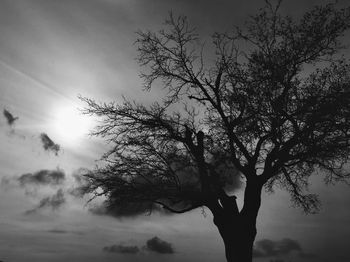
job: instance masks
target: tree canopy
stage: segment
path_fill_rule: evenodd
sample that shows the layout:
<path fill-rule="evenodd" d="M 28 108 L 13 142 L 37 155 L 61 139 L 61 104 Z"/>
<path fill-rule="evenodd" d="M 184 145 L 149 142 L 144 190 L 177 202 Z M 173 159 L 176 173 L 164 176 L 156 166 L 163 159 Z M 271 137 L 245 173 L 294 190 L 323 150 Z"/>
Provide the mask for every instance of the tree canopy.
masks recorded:
<path fill-rule="evenodd" d="M 348 58 L 341 52 L 347 48 L 342 43 L 342 37 L 350 25 L 350 8 L 338 9 L 335 4 L 314 7 L 297 20 L 279 13 L 279 4 L 273 5 L 268 2 L 257 14 L 250 17 L 243 28 L 236 28 L 230 33 L 214 33 L 211 47 L 202 42 L 195 29 L 190 26 L 186 17 L 169 15 L 164 29 L 157 32 L 140 31 L 137 38 L 138 62 L 145 70 L 141 73 L 146 91 L 152 88 L 163 88 L 166 93 L 163 99 L 149 106 L 125 99 L 119 103 L 98 103 L 92 99 L 82 98 L 88 105 L 84 113 L 101 116 L 101 124 L 92 134 L 103 137 L 110 141 L 111 149 L 102 157 L 107 163 L 87 175 L 90 185 L 89 190 L 107 197 L 107 205 L 112 209 L 117 207 L 120 214 L 133 204 L 136 211 L 162 207 L 171 212 L 182 213 L 204 205 L 213 210 L 213 202 L 225 205 L 224 201 L 232 195 L 232 188 L 237 188 L 240 182 L 247 184 L 253 180 L 270 192 L 277 186 L 289 191 L 293 202 L 309 213 L 318 209 L 317 195 L 308 193 L 309 178 L 312 174 L 324 176 L 326 183 L 347 179 L 350 175 L 346 171 L 350 149 L 350 66 Z M 251 210 L 251 203 L 245 200 L 241 213 Z M 207 49 L 214 50 L 213 56 L 205 56 Z"/>

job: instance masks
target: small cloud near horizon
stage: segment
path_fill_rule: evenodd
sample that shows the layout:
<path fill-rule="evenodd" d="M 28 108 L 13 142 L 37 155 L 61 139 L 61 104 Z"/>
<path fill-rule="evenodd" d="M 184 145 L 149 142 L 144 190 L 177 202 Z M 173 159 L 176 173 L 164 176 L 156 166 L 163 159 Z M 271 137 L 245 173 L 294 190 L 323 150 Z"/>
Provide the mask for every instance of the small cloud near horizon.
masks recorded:
<path fill-rule="evenodd" d="M 102 250 L 105 252 L 112 253 L 129 254 L 136 254 L 140 252 L 140 249 L 136 246 L 129 246 L 121 244 L 118 245 L 104 246 Z"/>
<path fill-rule="evenodd" d="M 137 245 L 129 245 L 119 244 L 108 246 L 103 247 L 102 251 L 110 253 L 129 254 L 137 254 L 142 252 L 140 251 L 147 251 L 160 254 L 171 254 L 175 253 L 175 252 L 171 243 L 165 241 L 160 239 L 160 238 L 156 236 L 146 241 L 146 245 L 143 246 L 141 250 Z"/>
<path fill-rule="evenodd" d="M 152 238 L 148 240 L 147 239 L 146 246 L 144 246 L 144 249 L 150 251 L 161 254 L 171 254 L 175 253 L 171 243 L 165 241 L 160 239 L 160 238 L 156 236 Z"/>
<path fill-rule="evenodd" d="M 84 232 L 80 231 L 75 231 L 60 229 L 50 229 L 52 230 L 47 230 L 46 232 L 54 234 L 74 234 L 81 235 L 85 234 Z"/>
<path fill-rule="evenodd" d="M 316 255 L 314 254 L 309 253 L 305 253 L 299 242 L 295 240 L 287 238 L 284 238 L 284 239 L 277 241 L 266 239 L 259 240 L 255 242 L 255 246 L 253 250 L 253 257 L 259 258 L 268 257 L 273 257 L 284 256 L 288 255 L 293 252 L 297 253 L 297 254 L 300 258 L 311 259 L 316 258 Z"/>

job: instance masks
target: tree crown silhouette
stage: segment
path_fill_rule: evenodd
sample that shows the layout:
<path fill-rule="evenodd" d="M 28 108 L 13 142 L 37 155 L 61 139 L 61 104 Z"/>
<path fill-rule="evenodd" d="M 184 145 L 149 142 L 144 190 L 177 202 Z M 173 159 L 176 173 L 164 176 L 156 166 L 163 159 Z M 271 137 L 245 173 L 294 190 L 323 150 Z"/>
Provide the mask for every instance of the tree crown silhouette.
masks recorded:
<path fill-rule="evenodd" d="M 323 175 L 326 183 L 347 179 L 349 175 L 344 168 L 349 158 L 350 126 L 350 66 L 347 59 L 338 52 L 345 48 L 341 42 L 341 38 L 350 25 L 350 8 L 339 9 L 333 4 L 318 6 L 307 12 L 298 20 L 279 14 L 278 6 L 268 3 L 245 24 L 244 29 L 237 28 L 231 33 L 213 35 L 214 55 L 207 58 L 204 54 L 207 48 L 184 16 L 174 17 L 171 13 L 165 24 L 165 29 L 158 32 L 142 31 L 137 34 L 138 62 L 146 69 L 141 73 L 146 89 L 163 87 L 166 93 L 162 100 L 149 106 L 124 99 L 122 103 L 98 104 L 93 99 L 83 98 L 87 105 L 86 113 L 102 117 L 102 124 L 92 133 L 107 139 L 114 146 L 103 156 L 107 164 L 88 175 L 92 191 L 99 188 L 98 194 L 107 196 L 107 202 L 111 208 L 135 205 L 144 210 L 160 206 L 171 212 L 181 213 L 206 205 L 212 212 L 217 226 L 225 241 L 225 227 L 220 227 L 223 214 L 235 215 L 255 227 L 256 218 L 260 205 L 260 192 L 262 187 L 271 192 L 276 185 L 290 192 L 293 203 L 307 212 L 314 212 L 320 206 L 316 195 L 307 193 L 309 178 L 312 174 Z M 245 185 L 244 203 L 242 209 L 238 210 L 232 190 L 241 179 Z M 253 241 L 256 233 L 252 230 Z"/>

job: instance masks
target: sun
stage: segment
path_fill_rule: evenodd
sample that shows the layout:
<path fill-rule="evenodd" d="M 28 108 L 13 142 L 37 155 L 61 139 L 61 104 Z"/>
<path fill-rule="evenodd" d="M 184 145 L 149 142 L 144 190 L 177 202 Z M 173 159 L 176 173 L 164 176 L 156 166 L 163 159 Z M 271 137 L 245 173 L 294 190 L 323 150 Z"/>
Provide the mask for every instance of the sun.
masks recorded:
<path fill-rule="evenodd" d="M 56 107 L 53 111 L 53 118 L 52 127 L 55 137 L 63 143 L 67 145 L 73 145 L 83 138 L 88 136 L 88 134 L 91 130 L 93 126 L 93 120 L 88 116 L 83 114 L 79 111 L 78 107 L 71 105 L 67 105 L 63 106 Z"/>

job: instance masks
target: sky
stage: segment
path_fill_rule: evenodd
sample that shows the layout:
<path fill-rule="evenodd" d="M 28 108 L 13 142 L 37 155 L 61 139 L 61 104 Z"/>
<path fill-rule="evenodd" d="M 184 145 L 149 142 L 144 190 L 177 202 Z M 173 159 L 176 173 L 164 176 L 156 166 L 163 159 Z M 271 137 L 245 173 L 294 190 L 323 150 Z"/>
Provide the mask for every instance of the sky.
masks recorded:
<path fill-rule="evenodd" d="M 190 23 L 195 26 L 203 39 L 209 39 L 214 32 L 227 32 L 235 25 L 242 25 L 246 17 L 263 5 L 263 0 L 231 1 L 177 0 L 0 0 L 0 182 L 0 260 L 7 262 L 40 261 L 98 261 L 102 262 L 115 261 L 185 261 L 225 261 L 223 244 L 207 210 L 198 209 L 182 215 L 169 215 L 155 214 L 122 219 L 92 212 L 95 202 L 88 202 L 88 197 L 78 197 L 74 190 L 81 182 L 76 178 L 82 168 L 93 168 L 108 147 L 105 141 L 87 135 L 96 123 L 96 119 L 82 115 L 80 111 L 84 106 L 77 96 L 90 97 L 102 102 L 119 101 L 125 96 L 145 103 L 156 101 L 159 96 L 156 91 L 142 92 L 142 82 L 139 76 L 140 68 L 135 59 L 137 55 L 135 43 L 137 30 L 159 30 L 169 11 L 188 16 Z M 254 260 L 261 262 L 277 259 L 294 262 L 311 261 L 350 261 L 348 242 L 350 238 L 350 188 L 342 183 L 325 187 L 320 178 L 313 178 L 311 190 L 318 192 L 322 203 L 320 213 L 313 215 L 304 215 L 301 210 L 293 208 L 286 193 L 277 190 L 273 195 L 263 193 L 263 201 L 258 220 L 258 230 L 256 248 L 264 251 L 264 247 L 271 246 L 273 251 Z M 328 2 L 320 1 L 285 0 L 282 5 L 282 12 L 297 16 L 315 4 Z M 344 0 L 338 2 L 340 6 L 347 4 Z M 350 43 L 350 38 L 345 38 L 345 42 Z"/>

